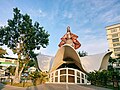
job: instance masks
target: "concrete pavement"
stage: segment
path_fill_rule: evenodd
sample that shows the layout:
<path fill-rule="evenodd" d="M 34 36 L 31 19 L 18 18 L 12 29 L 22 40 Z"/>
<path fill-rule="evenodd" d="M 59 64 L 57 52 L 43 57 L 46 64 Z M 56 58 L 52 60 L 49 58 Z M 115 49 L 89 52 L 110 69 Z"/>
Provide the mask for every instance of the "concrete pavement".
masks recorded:
<path fill-rule="evenodd" d="M 112 89 L 108 89 L 94 86 L 88 85 L 90 86 L 84 86 L 72 84 L 44 84 L 30 87 L 24 87 L 26 88 L 21 87 L 17 87 L 13 86 L 0 84 L 0 90 L 110 90 Z"/>

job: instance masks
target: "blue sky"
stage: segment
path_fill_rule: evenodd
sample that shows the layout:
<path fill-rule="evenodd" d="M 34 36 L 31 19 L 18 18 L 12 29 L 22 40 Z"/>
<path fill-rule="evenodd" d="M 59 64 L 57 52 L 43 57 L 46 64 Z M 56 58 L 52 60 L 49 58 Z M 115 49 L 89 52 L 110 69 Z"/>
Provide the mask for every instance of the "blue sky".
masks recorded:
<path fill-rule="evenodd" d="M 89 56 L 91 54 L 95 54 L 104 52 L 108 50 L 108 43 L 106 37 L 106 32 L 105 27 L 110 25 L 120 23 L 120 0 L 0 0 L 0 26 L 3 26 L 7 24 L 7 20 L 12 18 L 13 16 L 13 8 L 17 7 L 22 11 L 20 12 L 24 14 L 26 13 L 30 15 L 33 21 L 37 21 L 41 24 L 40 25 L 44 27 L 46 31 L 48 31 L 50 35 L 50 39 L 49 44 L 46 49 L 41 48 L 40 52 L 44 54 L 50 55 L 54 56 L 59 48 L 58 45 L 60 41 L 60 39 L 66 32 L 67 25 L 71 27 L 71 31 L 79 36 L 78 40 L 80 41 L 81 45 L 81 46 L 78 50 L 78 51 L 82 51 L 83 50 L 87 52 L 88 52 Z M 13 56 L 11 52 L 8 49 L 9 54 Z M 6 49 L 5 45 L 4 48 Z"/>

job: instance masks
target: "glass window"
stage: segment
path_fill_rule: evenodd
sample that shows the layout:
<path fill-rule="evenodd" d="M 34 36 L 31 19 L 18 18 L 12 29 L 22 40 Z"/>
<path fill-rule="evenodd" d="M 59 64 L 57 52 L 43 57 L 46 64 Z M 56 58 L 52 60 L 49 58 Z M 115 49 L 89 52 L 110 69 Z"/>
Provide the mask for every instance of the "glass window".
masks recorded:
<path fill-rule="evenodd" d="M 111 33 L 116 32 L 117 32 L 117 29 L 113 29 L 112 28 Z"/>
<path fill-rule="evenodd" d="M 87 76 L 85 74 L 85 79 L 87 79 Z"/>
<path fill-rule="evenodd" d="M 54 74 L 52 73 L 51 77 L 53 77 Z"/>
<path fill-rule="evenodd" d="M 66 69 L 62 70 L 60 70 L 60 76 L 62 74 L 66 74 Z"/>
<path fill-rule="evenodd" d="M 114 48 L 114 51 L 120 51 L 120 47 L 116 48 Z"/>
<path fill-rule="evenodd" d="M 82 83 L 84 83 L 84 79 L 82 79 Z"/>
<path fill-rule="evenodd" d="M 112 39 L 112 42 L 119 42 L 119 38 L 114 38 L 116 39 Z"/>
<path fill-rule="evenodd" d="M 58 82 L 58 77 L 55 77 L 55 82 Z"/>
<path fill-rule="evenodd" d="M 58 76 L 58 71 L 56 71 L 55 74 L 55 76 Z"/>
<path fill-rule="evenodd" d="M 74 70 L 69 70 L 68 68 L 68 74 L 70 74 L 74 75 Z"/>
<path fill-rule="evenodd" d="M 113 34 L 112 37 L 115 38 L 113 37 L 118 37 L 118 34 Z"/>
<path fill-rule="evenodd" d="M 75 83 L 75 79 L 74 76 L 68 76 L 68 82 Z"/>
<path fill-rule="evenodd" d="M 77 83 L 80 83 L 80 79 L 81 78 L 77 77 Z"/>
<path fill-rule="evenodd" d="M 53 82 L 53 77 L 51 81 Z"/>
<path fill-rule="evenodd" d="M 120 46 L 120 43 L 115 43 L 117 44 L 113 44 L 113 46 Z"/>
<path fill-rule="evenodd" d="M 66 76 L 64 75 L 62 76 L 60 76 L 60 82 L 66 82 Z"/>
<path fill-rule="evenodd" d="M 115 56 L 118 56 L 117 52 L 116 54 L 115 52 Z"/>
<path fill-rule="evenodd" d="M 81 73 L 82 78 L 84 78 L 84 74 Z"/>
<path fill-rule="evenodd" d="M 77 76 L 81 77 L 80 76 L 80 73 L 78 72 L 77 71 Z"/>

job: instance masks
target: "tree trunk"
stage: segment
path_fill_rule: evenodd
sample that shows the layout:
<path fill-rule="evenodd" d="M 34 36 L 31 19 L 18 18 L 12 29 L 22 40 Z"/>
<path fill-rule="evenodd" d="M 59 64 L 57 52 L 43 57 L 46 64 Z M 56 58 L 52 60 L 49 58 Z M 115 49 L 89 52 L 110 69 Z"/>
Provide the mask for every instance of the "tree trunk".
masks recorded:
<path fill-rule="evenodd" d="M 18 74 L 19 66 L 19 61 L 17 61 L 17 63 L 15 71 L 15 76 L 13 80 L 13 83 L 19 83 L 20 82 Z"/>
<path fill-rule="evenodd" d="M 24 63 L 20 71 L 19 72 L 19 80 L 20 80 L 22 72 L 25 66 L 25 63 Z"/>

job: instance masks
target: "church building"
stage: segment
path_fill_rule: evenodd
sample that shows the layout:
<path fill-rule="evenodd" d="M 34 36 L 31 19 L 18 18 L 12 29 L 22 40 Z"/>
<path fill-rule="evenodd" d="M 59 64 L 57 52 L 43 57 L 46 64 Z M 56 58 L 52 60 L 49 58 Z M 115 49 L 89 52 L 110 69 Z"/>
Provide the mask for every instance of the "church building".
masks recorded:
<path fill-rule="evenodd" d="M 78 36 L 70 31 L 70 27 L 68 25 L 66 34 L 61 38 L 61 41 L 58 46 L 59 46 L 59 48 L 55 56 L 54 57 L 45 55 L 39 54 L 37 58 L 39 68 L 43 71 L 48 71 L 49 73 L 49 82 L 52 83 L 66 83 L 83 84 L 87 84 L 87 76 L 86 74 L 95 70 L 107 70 L 108 62 L 109 58 L 111 54 L 111 52 L 107 52 L 93 55 L 86 56 L 84 57 L 80 57 L 77 52 L 76 49 L 80 48 L 81 45 L 79 41 L 77 40 Z"/>

